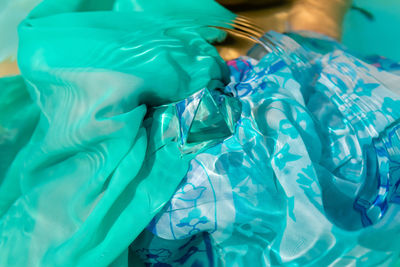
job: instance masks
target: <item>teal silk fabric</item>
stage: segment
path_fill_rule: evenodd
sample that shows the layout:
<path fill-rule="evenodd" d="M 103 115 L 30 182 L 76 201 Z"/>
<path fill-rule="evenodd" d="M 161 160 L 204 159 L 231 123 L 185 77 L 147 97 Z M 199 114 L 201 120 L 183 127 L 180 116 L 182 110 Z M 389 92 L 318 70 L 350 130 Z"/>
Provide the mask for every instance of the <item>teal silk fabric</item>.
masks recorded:
<path fill-rule="evenodd" d="M 170 1 L 169 6 L 143 1 L 68 1 L 48 0 L 39 5 L 19 27 L 20 44 L 18 54 L 18 61 L 24 83 L 20 77 L 1 81 L 2 92 L 7 98 L 2 102 L 1 131 L 1 153 L 8 156 L 1 158 L 0 215 L 0 266 L 123 266 L 127 265 L 128 247 L 168 200 L 187 171 L 192 154 L 182 154 L 177 143 L 170 140 L 154 145 L 155 139 L 149 136 L 142 123 L 148 107 L 179 100 L 204 87 L 212 88 L 228 82 L 229 75 L 228 68 L 209 41 L 224 37 L 224 32 L 204 26 L 212 24 L 209 9 L 220 19 L 231 19 L 233 15 L 212 1 L 193 10 L 182 4 L 180 10 L 176 8 L 182 1 Z M 21 100 L 8 98 L 14 91 L 21 95 Z M 26 101 L 28 93 L 33 102 Z M 16 109 L 19 114 L 13 114 L 12 109 Z"/>
<path fill-rule="evenodd" d="M 19 23 L 23 20 L 34 7 L 43 0 L 2 0 L 0 3 L 0 55 L 0 63 L 6 59 L 16 59 L 18 43 L 18 38 L 17 27 Z"/>
<path fill-rule="evenodd" d="M 332 40 L 320 36 L 268 33 L 274 47 L 273 52 L 266 55 L 257 46 L 245 57 L 225 63 L 210 42 L 224 39 L 225 33 L 208 25 L 219 26 L 235 16 L 213 1 L 87 0 L 45 0 L 20 24 L 18 58 L 21 76 L 0 79 L 0 266 L 185 266 L 392 266 L 400 254 L 400 76 L 400 65 L 384 58 L 360 59 Z"/>

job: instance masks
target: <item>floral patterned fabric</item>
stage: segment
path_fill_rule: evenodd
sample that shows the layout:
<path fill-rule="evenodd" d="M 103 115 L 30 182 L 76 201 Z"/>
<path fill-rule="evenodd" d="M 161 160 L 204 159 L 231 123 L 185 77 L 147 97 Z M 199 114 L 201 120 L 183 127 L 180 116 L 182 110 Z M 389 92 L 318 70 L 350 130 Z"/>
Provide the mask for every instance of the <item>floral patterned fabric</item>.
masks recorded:
<path fill-rule="evenodd" d="M 399 64 L 378 56 L 361 60 L 333 41 L 325 38 L 292 34 L 281 37 L 284 44 L 297 45 L 303 55 L 309 55 L 312 60 L 305 65 L 311 75 L 306 77 L 304 71 L 296 74 L 296 68 L 275 51 L 258 60 L 247 56 L 228 62 L 231 72 L 231 82 L 224 90 L 224 94 L 241 103 L 240 116 L 235 120 L 233 133 L 216 144 L 212 143 L 191 161 L 190 169 L 171 200 L 130 247 L 147 265 L 158 266 L 301 266 L 389 266 L 397 261 L 400 250 L 400 136 L 400 89 Z M 283 47 L 283 53 L 295 62 L 296 55 Z M 184 101 L 186 109 L 191 110 L 193 101 Z M 311 77 L 306 84 L 302 78 Z"/>

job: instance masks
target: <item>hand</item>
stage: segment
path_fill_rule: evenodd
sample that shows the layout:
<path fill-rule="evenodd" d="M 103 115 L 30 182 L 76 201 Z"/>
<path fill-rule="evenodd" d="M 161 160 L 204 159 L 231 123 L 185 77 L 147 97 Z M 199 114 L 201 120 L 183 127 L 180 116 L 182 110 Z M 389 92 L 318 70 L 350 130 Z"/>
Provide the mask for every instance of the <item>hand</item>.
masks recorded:
<path fill-rule="evenodd" d="M 290 31 L 297 31 L 304 30 L 317 32 L 332 37 L 336 39 L 340 39 L 343 19 L 346 12 L 351 4 L 351 0 L 294 0 L 293 5 L 289 12 L 288 23 Z"/>

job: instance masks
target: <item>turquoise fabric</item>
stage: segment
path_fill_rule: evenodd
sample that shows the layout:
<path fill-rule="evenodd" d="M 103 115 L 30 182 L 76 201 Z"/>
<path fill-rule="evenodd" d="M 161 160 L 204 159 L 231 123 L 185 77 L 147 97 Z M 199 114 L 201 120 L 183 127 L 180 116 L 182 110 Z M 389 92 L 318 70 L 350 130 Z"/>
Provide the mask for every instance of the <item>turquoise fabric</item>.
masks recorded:
<path fill-rule="evenodd" d="M 38 4 L 43 0 L 2 0 L 0 3 L 0 55 L 0 62 L 6 59 L 10 59 L 15 60 L 17 55 L 18 39 L 17 27 L 19 24 L 37 4 Z"/>
<path fill-rule="evenodd" d="M 10 165 L 19 151 L 28 143 L 37 124 L 40 113 L 39 108 L 32 102 L 31 98 L 26 89 L 25 82 L 21 76 L 17 76 L 0 79 L 0 160 L 0 184 Z"/>
<path fill-rule="evenodd" d="M 212 1 L 84 0 L 59 1 L 44 0 L 19 27 L 20 44 L 18 58 L 22 76 L 0 79 L 0 266 L 138 266 L 142 264 L 158 266 L 265 266 L 274 265 L 293 266 L 393 265 L 400 253 L 399 228 L 400 215 L 399 130 L 400 109 L 399 64 L 383 58 L 358 59 L 337 43 L 320 36 L 268 33 L 274 46 L 273 53 L 262 56 L 254 50 L 246 57 L 225 63 L 210 42 L 224 38 L 224 32 L 209 27 L 231 19 L 235 16 Z"/>
<path fill-rule="evenodd" d="M 208 6 L 199 5 L 198 10 L 179 11 L 182 16 L 175 16 L 176 1 L 171 1 L 171 15 L 162 5 L 142 6 L 145 1 L 94 1 L 65 1 L 47 0 L 34 9 L 19 28 L 20 43 L 18 61 L 27 92 L 20 77 L 15 78 L 16 86 L 9 80 L 2 80 L 2 94 L 13 90 L 22 95 L 24 99 L 7 99 L 9 107 L 25 106 L 19 112 L 25 114 L 19 119 L 26 120 L 28 130 L 35 129 L 31 138 L 10 163 L 15 153 L 24 143 L 29 133 L 21 128 L 24 137 L 2 140 L 2 148 L 13 147 L 1 153 L 8 153 L 6 158 L 1 157 L 0 216 L 0 266 L 126 266 L 128 262 L 128 247 L 161 208 L 169 199 L 186 172 L 193 154 L 182 154 L 178 143 L 171 139 L 153 146 L 155 140 L 142 124 L 148 107 L 179 100 L 204 87 L 212 88 L 228 82 L 228 68 L 215 49 L 208 42 L 224 36 L 224 32 L 204 26 L 214 24 L 213 19 L 204 12 L 211 6 L 220 21 L 231 18 L 232 14 L 211 1 Z M 0 126 L 10 132 L 22 122 L 9 123 L 7 117 Z M 126 5 L 131 5 L 136 8 L 118 10 Z M 25 100 L 28 92 L 32 100 Z M 9 166 L 4 178 L 4 168 Z M 40 111 L 40 120 L 35 119 Z M 1 118 L 9 116 L 8 111 Z M 19 146 L 13 146 L 14 139 Z"/>

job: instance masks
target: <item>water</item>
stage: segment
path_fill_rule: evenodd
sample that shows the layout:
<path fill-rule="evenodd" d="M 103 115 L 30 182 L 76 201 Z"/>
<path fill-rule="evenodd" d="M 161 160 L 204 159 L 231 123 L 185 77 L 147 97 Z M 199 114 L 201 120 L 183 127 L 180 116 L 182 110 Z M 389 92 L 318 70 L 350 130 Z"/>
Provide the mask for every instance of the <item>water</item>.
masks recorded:
<path fill-rule="evenodd" d="M 400 1 L 396 0 L 355 0 L 354 5 L 365 10 L 373 15 L 373 20 L 371 20 L 361 12 L 357 10 L 351 10 L 347 15 L 344 24 L 344 28 L 343 43 L 350 48 L 364 54 L 376 54 L 388 57 L 398 61 L 400 61 L 400 49 L 398 49 L 400 45 Z"/>

